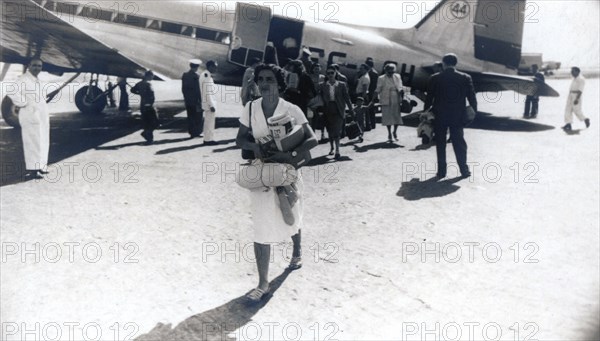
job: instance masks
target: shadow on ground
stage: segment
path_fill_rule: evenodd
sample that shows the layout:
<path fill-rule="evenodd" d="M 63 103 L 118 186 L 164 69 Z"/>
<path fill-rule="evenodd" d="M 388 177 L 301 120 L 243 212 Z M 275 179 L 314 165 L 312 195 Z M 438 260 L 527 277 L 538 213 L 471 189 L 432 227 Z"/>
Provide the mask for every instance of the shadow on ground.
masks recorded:
<path fill-rule="evenodd" d="M 189 317 L 174 328 L 169 324 L 158 323 L 153 329 L 146 334 L 142 335 L 135 339 L 136 341 L 177 340 L 213 340 L 223 341 L 228 340 L 232 341 L 238 339 L 234 336 L 228 335 L 250 322 L 253 316 L 268 303 L 274 294 L 290 274 L 290 270 L 286 270 L 270 282 L 270 294 L 266 297 L 258 304 L 252 305 L 248 303 L 244 296 L 238 297 L 218 307 Z"/>
<path fill-rule="evenodd" d="M 556 127 L 538 123 L 534 120 L 527 120 L 515 117 L 497 116 L 491 113 L 482 112 L 480 111 L 473 122 L 467 126 L 467 129 L 492 130 L 497 131 L 520 132 L 537 132 L 555 129 Z M 418 115 L 411 115 L 408 117 L 404 118 L 404 125 L 407 126 L 417 127 L 419 123 Z"/>
<path fill-rule="evenodd" d="M 441 197 L 451 194 L 459 190 L 461 186 L 457 186 L 456 183 L 465 178 L 460 177 L 439 181 L 437 177 L 432 178 L 421 182 L 418 178 L 414 178 L 407 182 L 402 182 L 401 186 L 396 195 L 410 201 L 414 201 L 423 199 Z"/>
<path fill-rule="evenodd" d="M 144 139 L 139 135 L 139 142 L 135 142 L 116 145 L 104 145 L 110 142 L 141 130 L 141 121 L 140 116 L 132 116 L 131 113 L 120 112 L 114 109 L 106 109 L 102 114 L 94 115 L 83 114 L 78 112 L 58 113 L 52 115 L 51 120 L 49 163 L 51 165 L 59 163 L 63 160 L 91 149 L 103 151 L 110 151 L 128 147 L 144 145 Z M 0 186 L 18 183 L 26 181 L 24 174 L 25 168 L 20 129 L 10 127 L 3 122 L 0 126 Z M 186 117 L 173 117 L 184 110 L 183 102 L 173 101 L 171 102 L 161 102 L 157 109 L 161 126 L 157 129 L 156 133 L 187 133 L 187 124 Z M 238 118 L 216 118 L 216 128 L 239 127 Z M 167 139 L 162 139 L 155 134 L 155 145 L 183 142 L 187 138 Z M 176 148 L 162 150 L 162 154 L 179 151 Z M 219 151 L 234 149 L 236 147 L 228 147 Z M 230 143 L 229 139 L 220 143 Z M 196 145 L 192 149 L 200 146 Z"/>

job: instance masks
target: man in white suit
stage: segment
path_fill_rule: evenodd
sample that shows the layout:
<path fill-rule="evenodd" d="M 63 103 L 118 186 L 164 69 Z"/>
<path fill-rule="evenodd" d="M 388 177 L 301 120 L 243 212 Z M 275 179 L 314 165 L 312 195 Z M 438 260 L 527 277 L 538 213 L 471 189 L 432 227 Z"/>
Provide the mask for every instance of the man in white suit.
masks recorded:
<path fill-rule="evenodd" d="M 27 71 L 16 80 L 17 91 L 12 94 L 8 94 L 14 105 L 19 107 L 19 122 L 21 127 L 21 131 L 26 169 L 26 176 L 32 178 L 41 179 L 43 174 L 47 174 L 47 168 L 49 148 L 49 114 L 45 96 L 42 92 L 42 88 L 38 76 L 42 69 L 43 63 L 39 58 L 35 58 L 30 61 Z"/>
<path fill-rule="evenodd" d="M 209 60 L 206 65 L 207 69 L 200 76 L 200 84 L 202 103 L 202 108 L 205 114 L 204 123 L 204 145 L 215 145 L 218 143 L 214 139 L 215 120 L 216 112 L 216 96 L 217 90 L 212 75 L 217 69 L 217 63 L 213 60 Z"/>

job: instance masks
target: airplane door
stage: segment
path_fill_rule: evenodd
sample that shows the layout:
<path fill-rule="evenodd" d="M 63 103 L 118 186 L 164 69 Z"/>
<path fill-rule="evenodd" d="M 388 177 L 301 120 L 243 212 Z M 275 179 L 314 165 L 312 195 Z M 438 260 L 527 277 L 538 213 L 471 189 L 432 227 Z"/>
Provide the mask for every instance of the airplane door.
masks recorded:
<path fill-rule="evenodd" d="M 263 58 L 268 36 L 271 17 L 271 11 L 269 7 L 265 7 L 254 4 L 242 3 L 237 3 L 236 8 L 236 21 L 234 25 L 232 40 L 229 53 L 229 61 L 235 64 L 243 66 L 248 66 L 250 61 L 253 57 Z"/>

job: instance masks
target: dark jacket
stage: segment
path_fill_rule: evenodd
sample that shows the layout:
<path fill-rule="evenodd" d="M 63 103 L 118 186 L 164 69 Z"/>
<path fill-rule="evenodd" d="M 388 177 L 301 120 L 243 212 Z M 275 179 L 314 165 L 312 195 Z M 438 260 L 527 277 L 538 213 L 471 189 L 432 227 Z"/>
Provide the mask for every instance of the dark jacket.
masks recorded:
<path fill-rule="evenodd" d="M 476 112 L 477 108 L 477 103 L 472 80 L 470 76 L 452 68 L 448 68 L 443 71 L 432 76 L 429 81 L 427 95 L 424 108 L 426 110 L 432 107 L 435 118 L 435 124 L 445 126 L 463 126 L 463 120 L 466 110 L 466 99 Z"/>
<path fill-rule="evenodd" d="M 344 118 L 345 114 L 345 109 L 347 105 L 349 109 L 352 109 L 352 106 L 346 83 L 338 80 L 338 85 L 335 89 L 334 94 L 336 104 L 341 117 Z M 322 97 L 325 107 L 330 100 L 329 95 L 329 90 L 328 81 L 319 84 L 319 92 Z"/>
<path fill-rule="evenodd" d="M 186 106 L 196 106 L 201 104 L 201 95 L 199 81 L 199 76 L 197 73 L 190 70 L 182 75 L 182 91 L 184 98 Z"/>
<path fill-rule="evenodd" d="M 153 106 L 155 99 L 155 95 L 152 86 L 149 82 L 145 81 L 139 81 L 130 91 L 134 94 L 140 95 L 141 99 L 140 107 L 148 107 Z"/>

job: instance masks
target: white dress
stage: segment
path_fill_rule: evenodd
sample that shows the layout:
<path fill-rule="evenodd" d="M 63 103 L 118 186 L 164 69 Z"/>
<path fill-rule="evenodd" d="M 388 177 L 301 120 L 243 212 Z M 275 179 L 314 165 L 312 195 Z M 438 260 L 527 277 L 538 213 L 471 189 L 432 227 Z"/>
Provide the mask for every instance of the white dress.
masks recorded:
<path fill-rule="evenodd" d="M 298 200 L 292 210 L 294 214 L 295 222 L 293 225 L 287 225 L 283 219 L 279 203 L 279 199 L 274 188 L 271 188 L 267 191 L 260 189 L 250 191 L 251 211 L 254 230 L 254 242 L 264 244 L 286 242 L 290 241 L 291 236 L 295 235 L 303 226 L 303 184 L 299 171 L 296 184 L 298 189 Z M 247 127 L 251 127 L 253 135 L 255 139 L 268 136 L 270 133 L 262 108 L 262 98 L 261 98 L 247 104 L 243 110 L 240 119 L 240 123 Z M 277 108 L 275 109 L 274 116 L 287 113 L 296 119 L 296 123 L 301 125 L 307 122 L 306 118 L 302 111 L 296 106 L 280 98 Z M 249 119 L 249 105 L 252 104 L 252 121 L 250 126 Z M 254 162 L 262 162 L 258 160 Z"/>

